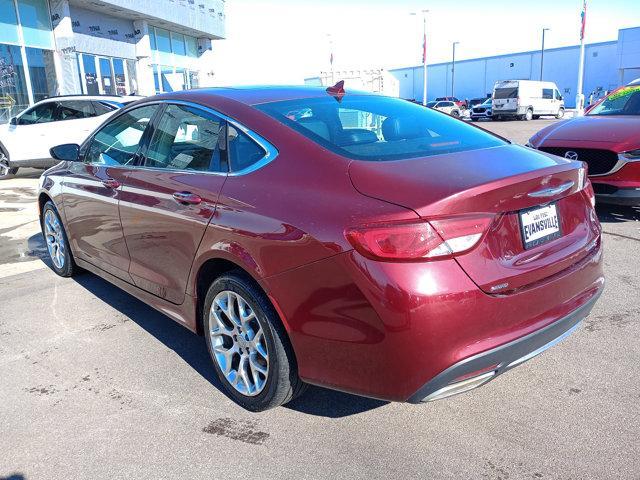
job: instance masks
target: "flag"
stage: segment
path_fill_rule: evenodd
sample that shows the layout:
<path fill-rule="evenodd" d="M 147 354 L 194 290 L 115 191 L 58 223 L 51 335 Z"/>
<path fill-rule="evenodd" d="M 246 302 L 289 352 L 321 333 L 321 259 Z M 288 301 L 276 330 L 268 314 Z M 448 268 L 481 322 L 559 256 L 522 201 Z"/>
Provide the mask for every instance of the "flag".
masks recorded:
<path fill-rule="evenodd" d="M 587 7 L 586 0 L 583 0 L 583 9 L 581 15 L 581 24 L 580 39 L 581 41 L 584 39 L 586 20 L 586 13 Z"/>
<path fill-rule="evenodd" d="M 422 62 L 423 64 L 426 63 L 426 33 L 425 31 L 423 39 L 422 52 Z"/>

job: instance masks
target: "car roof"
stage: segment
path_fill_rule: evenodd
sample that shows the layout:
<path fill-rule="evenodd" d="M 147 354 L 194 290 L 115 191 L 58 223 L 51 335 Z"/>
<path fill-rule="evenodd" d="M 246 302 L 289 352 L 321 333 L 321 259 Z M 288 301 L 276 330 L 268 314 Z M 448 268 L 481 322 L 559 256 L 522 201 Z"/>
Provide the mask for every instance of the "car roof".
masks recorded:
<path fill-rule="evenodd" d="M 98 95 L 68 95 L 54 96 L 46 98 L 36 103 L 44 103 L 52 101 L 82 100 L 89 101 L 91 100 L 96 101 L 107 101 L 121 103 L 133 101 L 143 98 L 143 97 L 132 96 L 122 97 L 124 96 Z"/>
<path fill-rule="evenodd" d="M 169 99 L 190 100 L 204 100 L 204 97 L 214 98 L 218 97 L 230 99 L 248 105 L 255 105 L 274 102 L 307 98 L 322 98 L 328 95 L 326 86 L 249 86 L 227 87 L 214 87 L 193 89 L 158 95 L 151 98 L 160 99 L 165 98 Z M 346 94 L 352 94 L 374 96 L 377 94 L 345 88 Z"/>

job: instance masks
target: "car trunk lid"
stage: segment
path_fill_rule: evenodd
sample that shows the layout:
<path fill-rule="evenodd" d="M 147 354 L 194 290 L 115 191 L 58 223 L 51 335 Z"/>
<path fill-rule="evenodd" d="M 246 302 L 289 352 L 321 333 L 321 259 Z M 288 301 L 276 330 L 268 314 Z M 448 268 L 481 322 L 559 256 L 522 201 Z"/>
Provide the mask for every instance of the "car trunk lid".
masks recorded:
<path fill-rule="evenodd" d="M 585 180 L 581 162 L 573 162 L 520 147 L 511 145 L 480 150 L 391 162 L 351 162 L 349 172 L 355 188 L 363 194 L 409 208 L 425 219 L 430 219 L 475 213 L 491 213 L 496 216 L 494 221 L 477 246 L 470 251 L 454 258 L 481 289 L 489 293 L 505 293 L 539 281 L 556 274 L 584 258 L 599 239 L 600 227 L 587 195 L 581 187 Z M 551 204 L 554 205 L 559 216 L 561 237 L 525 250 L 521 228 L 520 211 Z"/>

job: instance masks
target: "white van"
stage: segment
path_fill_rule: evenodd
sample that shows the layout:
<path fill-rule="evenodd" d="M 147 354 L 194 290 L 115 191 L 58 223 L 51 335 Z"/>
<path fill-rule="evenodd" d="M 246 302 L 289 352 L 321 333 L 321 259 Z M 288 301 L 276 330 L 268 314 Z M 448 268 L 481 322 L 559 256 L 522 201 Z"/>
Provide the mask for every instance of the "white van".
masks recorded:
<path fill-rule="evenodd" d="M 555 83 L 551 82 L 524 80 L 507 80 L 495 82 L 492 98 L 493 98 L 492 115 L 494 119 L 510 118 L 517 118 L 525 120 L 537 119 L 542 115 L 552 115 L 558 118 L 562 118 L 565 112 L 564 101 Z"/>

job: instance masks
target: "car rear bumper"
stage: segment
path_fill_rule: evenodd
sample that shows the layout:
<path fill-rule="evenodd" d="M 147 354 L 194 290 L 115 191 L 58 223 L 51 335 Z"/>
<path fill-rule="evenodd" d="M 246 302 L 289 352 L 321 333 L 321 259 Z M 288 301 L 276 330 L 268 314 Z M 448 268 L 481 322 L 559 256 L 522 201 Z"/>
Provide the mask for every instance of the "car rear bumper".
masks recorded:
<path fill-rule="evenodd" d="M 418 403 L 436 400 L 465 392 L 483 385 L 505 372 L 533 358 L 561 341 L 575 331 L 579 326 L 581 322 L 590 312 L 602 292 L 602 287 L 584 304 L 566 316 L 543 328 L 508 343 L 465 359 L 451 366 L 426 383 L 411 396 L 407 401 L 411 403 Z"/>
<path fill-rule="evenodd" d="M 395 401 L 420 401 L 442 386 L 439 376 L 454 366 L 457 379 L 461 374 L 456 366 L 545 329 L 575 312 L 587 312 L 591 308 L 580 309 L 598 295 L 604 284 L 602 268 L 602 248 L 599 242 L 587 256 L 572 266 L 548 279 L 507 294 L 488 294 L 479 289 L 454 260 L 419 263 L 378 262 L 367 259 L 352 251 L 265 279 L 264 286 L 281 314 L 297 357 L 299 374 L 305 382 L 374 398 Z M 505 352 L 502 368 L 564 333 L 559 326 Z"/>

